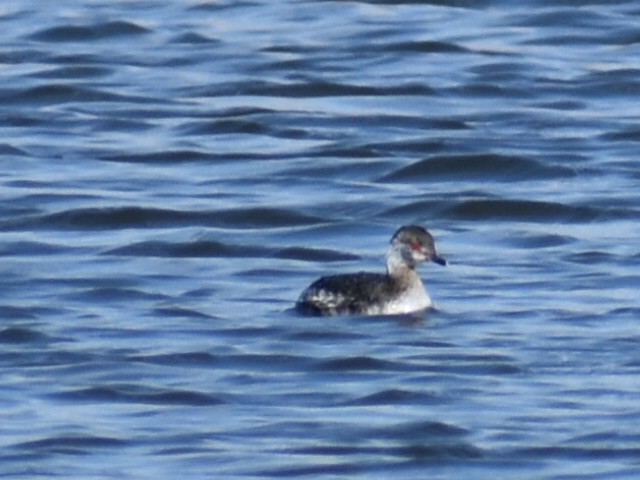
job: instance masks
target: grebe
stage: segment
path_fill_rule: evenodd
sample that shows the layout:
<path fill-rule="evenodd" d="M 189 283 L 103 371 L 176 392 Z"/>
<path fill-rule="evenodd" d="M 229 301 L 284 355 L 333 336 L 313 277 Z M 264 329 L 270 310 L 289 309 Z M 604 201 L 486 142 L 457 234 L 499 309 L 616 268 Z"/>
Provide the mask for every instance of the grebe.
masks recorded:
<path fill-rule="evenodd" d="M 380 315 L 406 314 L 429 309 L 433 304 L 415 268 L 422 261 L 431 261 L 443 266 L 447 264 L 443 258 L 437 255 L 432 235 L 420 226 L 410 225 L 399 228 L 392 237 L 391 244 L 387 257 L 387 274 L 363 272 L 321 277 L 303 291 L 296 304 L 297 310 L 303 313 L 317 315 L 347 315 L 351 314 Z"/>

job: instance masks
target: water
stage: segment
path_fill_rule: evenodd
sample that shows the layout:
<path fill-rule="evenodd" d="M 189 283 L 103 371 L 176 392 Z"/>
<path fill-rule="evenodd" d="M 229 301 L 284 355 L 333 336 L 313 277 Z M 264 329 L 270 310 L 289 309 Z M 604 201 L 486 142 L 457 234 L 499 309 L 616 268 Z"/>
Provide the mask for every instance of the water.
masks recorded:
<path fill-rule="evenodd" d="M 61 3 L 26 1 L 0 7 L 0 197 L 0 338 L 1 474 L 9 478 L 332 478 L 621 479 L 640 475 L 640 362 L 638 328 L 640 176 L 638 172 L 640 2 L 595 2 L 409 2 L 197 2 L 112 2 L 86 0 Z M 405 318 L 300 318 L 290 310 L 300 291 L 320 274 L 381 269 L 388 238 L 400 224 L 422 223 L 434 233 L 439 251 L 451 264 L 446 268 L 430 265 L 420 270 L 439 309 L 419 321 Z"/>

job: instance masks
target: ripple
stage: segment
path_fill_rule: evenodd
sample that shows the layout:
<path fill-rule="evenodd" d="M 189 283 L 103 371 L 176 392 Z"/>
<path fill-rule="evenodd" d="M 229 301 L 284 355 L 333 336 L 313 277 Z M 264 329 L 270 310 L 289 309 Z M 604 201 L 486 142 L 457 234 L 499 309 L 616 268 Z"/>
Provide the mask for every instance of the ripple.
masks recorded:
<path fill-rule="evenodd" d="M 60 435 L 21 443 L 13 445 L 12 447 L 21 450 L 27 450 L 41 454 L 58 454 L 73 455 L 93 453 L 97 449 L 123 447 L 129 444 L 129 442 L 115 437 L 84 435 Z"/>
<path fill-rule="evenodd" d="M 603 212 L 596 208 L 581 206 L 573 206 L 560 203 L 524 200 L 492 199 L 484 199 L 480 200 L 465 200 L 453 206 L 444 209 L 444 214 L 458 219 L 471 220 L 480 219 L 484 221 L 489 219 L 497 221 L 527 221 L 550 222 L 560 221 L 575 222 L 588 222 L 596 220 Z"/>
<path fill-rule="evenodd" d="M 48 339 L 48 337 L 40 332 L 29 328 L 19 327 L 8 327 L 0 330 L 0 343 L 16 344 L 42 342 Z"/>
<path fill-rule="evenodd" d="M 108 403 L 119 402 L 134 404 L 168 405 L 208 406 L 219 405 L 224 403 L 221 399 L 205 394 L 193 391 L 169 389 L 127 384 L 118 384 L 116 385 L 98 386 L 62 392 L 53 395 L 59 399 L 77 402 L 104 402 Z"/>
<path fill-rule="evenodd" d="M 317 366 L 318 369 L 338 372 L 353 371 L 375 371 L 396 370 L 398 365 L 392 362 L 385 361 L 370 357 L 364 356 L 355 356 L 353 357 L 346 357 L 336 358 L 319 362 Z"/>
<path fill-rule="evenodd" d="M 51 83 L 49 84 L 36 86 L 23 89 L 4 89 L 0 90 L 0 99 L 5 103 L 24 104 L 38 104 L 45 105 L 52 104 L 85 102 L 90 103 L 96 102 L 101 103 L 128 102 L 139 103 L 147 100 L 143 97 L 117 94 L 90 87 L 75 85 L 70 85 L 63 83 Z"/>
<path fill-rule="evenodd" d="M 156 241 L 144 241 L 105 251 L 105 255 L 139 256 L 144 257 L 185 257 L 189 258 L 216 257 L 264 257 L 269 255 L 269 250 L 264 248 L 231 244 L 213 241 L 201 241 L 181 243 L 175 243 Z"/>
<path fill-rule="evenodd" d="M 425 84 L 419 83 L 406 83 L 401 85 L 385 86 L 378 87 L 374 86 L 324 81 L 320 79 L 309 79 L 309 82 L 287 82 L 280 83 L 256 80 L 249 82 L 239 82 L 230 86 L 221 85 L 219 86 L 194 89 L 190 92 L 190 96 L 199 97 L 213 97 L 226 96 L 231 94 L 238 95 L 262 96 L 266 97 L 305 98 L 354 96 L 423 95 L 434 95 L 434 90 Z"/>
<path fill-rule="evenodd" d="M 384 176 L 381 180 L 392 181 L 423 181 L 427 179 L 450 180 L 454 181 L 463 178 L 477 180 L 484 178 L 491 179 L 491 181 L 529 181 L 533 179 L 566 178 L 575 176 L 575 172 L 570 168 L 545 164 L 529 158 L 509 156 L 498 154 L 476 154 L 478 155 L 436 156 L 425 159 L 394 171 Z"/>
<path fill-rule="evenodd" d="M 276 251 L 274 255 L 276 258 L 300 260 L 318 262 L 331 262 L 355 260 L 361 259 L 359 256 L 328 249 L 318 249 L 303 247 L 288 247 Z"/>
<path fill-rule="evenodd" d="M 225 156 L 208 153 L 200 151 L 190 150 L 168 150 L 169 151 L 133 154 L 119 154 L 121 153 L 100 156 L 100 160 L 106 161 L 126 163 L 155 164 L 173 164 L 197 162 L 214 162 L 218 160 L 227 160 L 234 156 Z"/>
<path fill-rule="evenodd" d="M 29 216 L 23 219 L 6 220 L 2 226 L 8 230 L 35 229 L 102 230 L 129 228 L 144 229 L 177 226 L 232 226 L 236 228 L 280 228 L 288 226 L 314 225 L 327 222 L 322 218 L 309 216 L 286 209 L 259 207 L 206 211 L 185 211 L 132 206 L 130 207 L 95 208 L 71 209 L 50 214 Z"/>
<path fill-rule="evenodd" d="M 465 53 L 469 51 L 465 48 L 450 42 L 436 41 L 410 41 L 408 42 L 392 42 L 380 45 L 375 45 L 376 52 L 377 51 L 399 53 L 417 52 L 418 53 Z"/>
<path fill-rule="evenodd" d="M 439 395 L 425 392 L 405 389 L 388 389 L 358 398 L 346 403 L 349 405 L 373 406 L 380 405 L 394 405 L 398 404 L 405 405 L 424 405 L 446 403 Z"/>
<path fill-rule="evenodd" d="M 0 255 L 7 256 L 16 256 L 27 255 L 31 256 L 48 255 L 53 255 L 68 252 L 71 250 L 69 247 L 65 246 L 42 242 L 30 241 L 21 241 L 17 242 L 7 242 L 0 245 Z"/>
<path fill-rule="evenodd" d="M 88 26 L 67 25 L 48 28 L 35 33 L 29 36 L 29 39 L 46 42 L 81 42 L 103 40 L 119 37 L 127 37 L 147 33 L 146 29 L 134 23 L 123 21 L 112 21 Z"/>
<path fill-rule="evenodd" d="M 6 143 L 0 143 L 0 154 L 4 156 L 4 155 L 9 156 L 28 156 L 27 152 L 23 150 Z M 11 123 L 11 119 L 7 119 L 10 123 Z"/>

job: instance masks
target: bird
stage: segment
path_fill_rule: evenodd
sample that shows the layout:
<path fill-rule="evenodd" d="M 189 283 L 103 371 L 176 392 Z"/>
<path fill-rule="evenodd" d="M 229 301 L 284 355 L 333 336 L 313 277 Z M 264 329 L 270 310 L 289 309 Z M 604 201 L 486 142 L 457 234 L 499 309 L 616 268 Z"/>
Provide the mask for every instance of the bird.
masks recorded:
<path fill-rule="evenodd" d="M 446 260 L 437 254 L 433 237 L 424 227 L 417 225 L 406 225 L 399 228 L 392 236 L 386 262 L 386 273 L 361 272 L 326 276 L 319 278 L 302 292 L 296 303 L 296 310 L 302 314 L 326 316 L 343 315 L 392 315 L 409 314 L 426 310 L 432 308 L 433 304 L 416 270 L 417 265 L 428 260 L 442 266 L 447 264 Z"/>

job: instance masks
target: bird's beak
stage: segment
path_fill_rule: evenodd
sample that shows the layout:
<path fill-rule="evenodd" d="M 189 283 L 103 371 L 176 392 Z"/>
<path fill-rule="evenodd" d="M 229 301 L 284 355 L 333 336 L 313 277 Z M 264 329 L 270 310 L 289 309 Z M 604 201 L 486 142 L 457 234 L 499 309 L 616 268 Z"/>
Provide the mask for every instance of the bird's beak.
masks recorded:
<path fill-rule="evenodd" d="M 433 262 L 442 266 L 446 266 L 447 264 L 446 260 L 436 254 L 432 254 L 429 259 Z"/>

